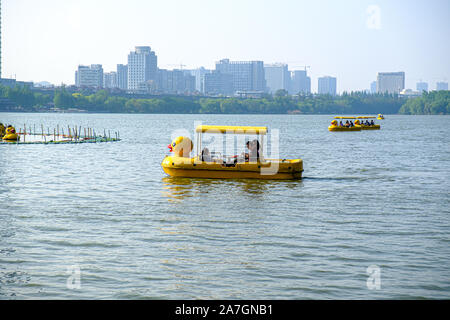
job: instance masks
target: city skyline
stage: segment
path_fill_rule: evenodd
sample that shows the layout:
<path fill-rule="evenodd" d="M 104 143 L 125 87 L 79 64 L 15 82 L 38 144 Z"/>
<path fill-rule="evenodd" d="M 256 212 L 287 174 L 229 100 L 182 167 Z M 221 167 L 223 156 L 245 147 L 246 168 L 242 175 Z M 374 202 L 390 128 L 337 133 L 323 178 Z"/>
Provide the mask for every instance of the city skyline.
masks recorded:
<path fill-rule="evenodd" d="M 73 84 L 73 70 L 79 65 L 103 64 L 105 72 L 116 71 L 116 64 L 125 64 L 129 51 L 137 45 L 150 45 L 160 58 L 160 68 L 174 69 L 183 63 L 187 69 L 214 69 L 214 64 L 225 57 L 235 61 L 260 60 L 267 64 L 281 62 L 289 65 L 290 70 L 302 70 L 304 65 L 312 66 L 307 72 L 312 79 L 312 91 L 317 93 L 317 79 L 328 74 L 338 79 L 337 92 L 367 90 L 379 72 L 405 71 L 406 75 L 406 87 L 414 89 L 417 82 L 428 82 L 431 90 L 439 82 L 447 82 L 450 68 L 448 41 L 449 30 L 448 25 L 450 4 L 446 1 L 435 0 L 429 3 L 398 1 L 394 4 L 387 1 L 348 1 L 346 6 L 329 1 L 321 1 L 319 5 L 298 1 L 263 2 L 249 1 L 242 3 L 235 1 L 219 1 L 212 3 L 200 0 L 188 2 L 171 1 L 167 3 L 131 1 L 125 7 L 123 1 L 67 1 L 63 3 L 47 0 L 36 3 L 26 0 L 2 1 L 2 68 L 4 77 L 14 77 L 23 81 L 47 81 L 57 84 Z M 108 15 L 103 15 L 100 9 L 107 3 Z M 234 18 L 232 24 L 223 17 L 230 17 Z M 371 6 L 378 10 L 368 10 Z"/>
<path fill-rule="evenodd" d="M 75 86 L 98 89 L 103 88 L 124 90 L 129 93 L 148 94 L 190 94 L 250 96 L 259 96 L 264 93 L 275 94 L 278 90 L 283 90 L 290 94 L 329 94 L 334 96 L 340 94 L 337 90 L 337 78 L 329 76 L 318 77 L 318 92 L 311 92 L 311 80 L 306 71 L 311 66 L 304 66 L 305 70 L 289 70 L 289 65 L 280 63 L 272 64 L 266 64 L 262 61 L 231 61 L 227 59 L 223 59 L 217 62 L 215 70 L 209 70 L 202 67 L 195 69 L 184 69 L 182 64 L 179 69 L 167 70 L 158 67 L 158 57 L 149 46 L 137 46 L 128 57 L 128 62 L 132 67 L 117 64 L 117 71 L 107 72 L 103 71 L 102 65 L 79 66 L 75 74 Z M 419 96 L 424 91 L 429 91 L 428 83 L 421 81 L 416 83 L 416 90 L 406 87 L 406 75 L 405 72 L 378 72 L 377 80 L 370 83 L 370 88 L 363 92 L 399 94 L 406 96 Z M 448 90 L 448 82 L 436 82 L 436 90 Z M 84 73 L 83 77 L 84 81 L 79 81 L 82 69 Z M 137 65 L 133 66 L 135 58 L 140 61 Z M 124 68 L 127 70 L 126 74 L 120 71 Z M 130 84 L 124 87 L 120 82 Z"/>
<path fill-rule="evenodd" d="M 157 56 L 148 46 L 144 47 L 140 46 L 127 57 L 130 65 L 137 53 L 141 54 L 142 65 L 131 66 L 118 64 L 117 71 L 104 72 L 102 65 L 79 66 L 75 74 L 75 86 L 80 88 L 123 90 L 129 93 L 148 94 L 188 94 L 227 95 L 258 94 L 266 93 L 275 94 L 278 90 L 283 90 L 293 95 L 298 94 L 311 94 L 311 79 L 308 75 L 306 69 L 301 71 L 290 71 L 287 64 L 265 64 L 261 61 L 231 61 L 227 59 L 223 59 L 216 63 L 216 70 L 210 70 L 200 68 L 191 70 L 181 69 L 168 70 L 159 68 L 157 64 Z M 370 89 L 364 92 L 399 94 L 411 96 L 418 96 L 424 91 L 430 91 L 428 83 L 420 81 L 416 83 L 416 90 L 405 87 L 405 72 L 379 72 L 376 81 L 371 82 Z M 318 94 L 324 94 L 337 95 L 337 78 L 328 76 L 318 77 Z M 448 90 L 448 82 L 437 82 L 435 90 Z M 143 63 L 148 55 L 153 56 L 154 62 Z M 133 79 L 137 74 L 142 74 L 142 80 Z M 134 81 L 134 85 L 126 86 Z M 258 73 L 255 67 L 260 68 Z M 150 66 L 153 70 L 148 69 Z"/>
<path fill-rule="evenodd" d="M 209 70 L 202 67 L 195 69 L 183 69 L 184 65 L 180 64 L 179 69 L 166 70 L 158 67 L 158 55 L 148 46 L 136 46 L 134 51 L 129 52 L 127 65 L 117 64 L 117 71 L 105 72 L 100 64 L 88 66 L 79 65 L 75 75 L 75 86 L 80 87 L 119 89 L 134 93 L 152 93 L 192 94 L 196 92 L 204 94 L 235 94 L 239 92 L 263 92 L 273 94 L 280 90 L 284 90 L 291 94 L 301 93 L 306 94 L 312 93 L 333 95 L 340 94 L 337 90 L 337 77 L 323 76 L 318 78 L 317 92 L 311 92 L 311 79 L 307 73 L 310 66 L 304 66 L 305 70 L 289 70 L 288 64 L 279 63 L 267 64 L 262 61 L 231 61 L 227 58 L 216 62 L 216 70 Z M 371 82 L 368 89 L 362 91 L 373 93 L 400 93 L 404 90 L 415 94 L 431 90 L 448 90 L 448 83 L 444 81 L 437 81 L 434 89 L 429 89 L 429 84 L 421 79 L 416 84 L 416 88 L 406 88 L 406 75 L 404 71 L 397 72 L 378 72 L 376 81 Z M 225 89 L 227 85 L 222 78 L 217 78 L 216 73 L 221 74 L 229 73 L 234 74 L 231 81 L 233 87 L 239 82 L 245 87 L 235 87 L 232 91 Z M 133 65 L 134 58 L 140 56 L 141 64 L 135 71 L 127 72 L 136 68 L 129 68 L 130 60 Z M 79 81 L 80 68 L 87 71 L 87 81 Z M 206 86 L 211 91 L 205 90 L 205 75 L 215 73 L 208 79 L 214 83 Z M 256 70 L 251 70 L 259 64 L 261 80 L 254 78 L 257 74 Z M 142 79 L 134 79 L 136 72 L 142 73 Z M 262 81 L 258 87 L 253 87 L 252 81 Z M 190 84 L 191 80 L 185 79 L 188 75 L 194 77 L 194 84 Z M 145 57 L 150 54 L 153 58 L 144 64 Z M 102 74 L 94 75 L 99 71 L 93 71 L 99 66 Z M 99 85 L 98 77 L 103 79 Z M 151 64 L 153 71 L 148 70 Z M 135 83 L 131 87 L 126 84 Z M 223 69 L 225 65 L 231 66 Z M 401 77 L 395 81 L 395 77 Z M 176 78 L 172 78 L 174 73 Z"/>

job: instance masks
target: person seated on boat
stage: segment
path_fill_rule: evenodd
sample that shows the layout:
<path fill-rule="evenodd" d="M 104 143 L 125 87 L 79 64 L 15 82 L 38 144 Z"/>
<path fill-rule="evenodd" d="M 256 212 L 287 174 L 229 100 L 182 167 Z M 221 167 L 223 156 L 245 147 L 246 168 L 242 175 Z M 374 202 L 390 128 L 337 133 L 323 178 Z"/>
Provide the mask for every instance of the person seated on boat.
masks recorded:
<path fill-rule="evenodd" d="M 347 120 L 345 124 L 345 127 L 349 128 L 350 126 L 350 124 L 348 120 Z"/>
<path fill-rule="evenodd" d="M 370 124 L 368 120 L 366 120 L 365 123 L 366 126 L 370 126 Z"/>
<path fill-rule="evenodd" d="M 340 127 L 343 127 L 344 126 L 342 122 L 342 119 L 339 124 Z"/>
<path fill-rule="evenodd" d="M 5 136 L 6 130 L 5 126 L 1 123 L 0 124 L 0 138 L 3 138 L 4 134 Z"/>
<path fill-rule="evenodd" d="M 249 140 L 246 144 L 246 146 L 249 151 L 249 153 L 245 153 L 244 156 L 245 161 L 248 162 L 256 162 L 260 160 L 260 144 L 258 140 L 256 139 L 250 142 Z"/>
<path fill-rule="evenodd" d="M 350 121 L 350 127 L 354 127 L 354 125 L 352 121 Z"/>
<path fill-rule="evenodd" d="M 371 121 L 370 125 L 373 126 L 375 126 L 374 120 L 371 120 Z"/>
<path fill-rule="evenodd" d="M 256 162 L 260 160 L 260 144 L 258 140 L 256 139 L 250 143 L 250 151 L 249 158 L 250 162 Z"/>
<path fill-rule="evenodd" d="M 242 155 L 245 161 L 248 162 L 249 160 L 249 153 L 248 153 L 244 152 Z M 246 142 L 246 147 L 249 151 L 250 152 L 251 147 L 250 146 L 251 142 L 249 141 Z"/>
<path fill-rule="evenodd" d="M 204 162 L 212 162 L 212 159 L 211 154 L 208 148 L 204 148 L 202 151 L 201 160 Z"/>

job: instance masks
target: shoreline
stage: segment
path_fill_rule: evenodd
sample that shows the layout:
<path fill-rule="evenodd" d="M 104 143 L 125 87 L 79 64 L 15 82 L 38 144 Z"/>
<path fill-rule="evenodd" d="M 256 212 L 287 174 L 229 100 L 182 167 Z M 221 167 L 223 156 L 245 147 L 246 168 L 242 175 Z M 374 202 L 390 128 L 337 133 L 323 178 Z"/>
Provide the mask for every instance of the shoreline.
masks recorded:
<path fill-rule="evenodd" d="M 101 112 L 79 111 L 72 111 L 74 112 L 66 111 L 0 111 L 0 114 L 12 113 L 17 114 L 15 113 L 46 114 L 101 114 L 134 115 L 263 115 L 267 116 L 274 115 L 281 116 L 279 115 L 298 116 L 352 116 L 377 115 L 373 113 L 150 113 L 142 112 L 144 113 L 130 112 Z M 391 116 L 394 115 L 403 116 L 450 116 L 450 114 L 412 114 L 390 113 L 384 113 L 382 114 Z"/>

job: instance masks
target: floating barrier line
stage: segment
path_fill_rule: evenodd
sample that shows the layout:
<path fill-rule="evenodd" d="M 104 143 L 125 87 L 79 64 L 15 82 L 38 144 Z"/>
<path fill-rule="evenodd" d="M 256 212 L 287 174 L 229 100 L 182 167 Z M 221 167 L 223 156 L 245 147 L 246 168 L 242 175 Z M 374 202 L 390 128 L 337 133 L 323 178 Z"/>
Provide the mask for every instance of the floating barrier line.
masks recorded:
<path fill-rule="evenodd" d="M 81 126 L 76 126 L 72 128 L 67 125 L 67 134 L 64 130 L 64 128 L 59 125 L 53 129 L 53 134 L 49 128 L 47 128 L 47 132 L 44 131 L 44 125 L 40 124 L 40 132 L 36 132 L 36 125 L 33 126 L 33 131 L 31 126 L 27 127 L 24 123 L 24 127 L 16 131 L 17 136 L 19 137 L 18 141 L 3 141 L 0 137 L 0 144 L 24 144 L 28 145 L 33 144 L 72 144 L 93 143 L 116 142 L 121 141 L 119 131 L 115 132 L 115 138 L 111 136 L 110 130 L 108 130 L 108 137 L 106 134 L 106 130 L 104 130 L 104 136 L 97 136 L 95 130 L 91 128 L 84 128 Z M 82 129 L 84 129 L 84 135 L 81 135 Z"/>
<path fill-rule="evenodd" d="M 120 139 L 110 138 L 96 137 L 98 138 L 91 138 L 77 137 L 80 139 L 76 140 L 65 140 L 55 141 L 51 140 L 47 141 L 0 141 L 0 144 L 12 144 L 29 145 L 36 144 L 34 145 L 62 144 L 74 144 L 95 143 L 116 142 L 122 141 Z M 38 135 L 36 136 L 40 136 L 42 135 Z"/>

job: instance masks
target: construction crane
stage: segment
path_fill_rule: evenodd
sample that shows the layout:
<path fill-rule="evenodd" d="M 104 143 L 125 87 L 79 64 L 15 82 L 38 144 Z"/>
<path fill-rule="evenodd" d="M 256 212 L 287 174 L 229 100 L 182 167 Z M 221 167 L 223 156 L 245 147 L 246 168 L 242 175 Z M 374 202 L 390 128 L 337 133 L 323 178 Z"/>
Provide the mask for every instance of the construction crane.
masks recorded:
<path fill-rule="evenodd" d="M 289 61 L 285 62 L 287 64 L 291 67 L 295 68 L 297 67 L 301 67 L 305 69 L 305 71 L 306 71 L 312 67 L 307 65 L 303 65 L 301 64 L 305 62 L 304 61 L 300 61 L 296 60 L 298 61 Z"/>
<path fill-rule="evenodd" d="M 182 70 L 188 65 L 185 65 L 181 63 L 179 64 L 170 64 L 167 66 L 177 66 L 178 67 L 179 66 L 181 71 Z"/>
<path fill-rule="evenodd" d="M 308 71 L 306 70 L 311 68 L 311 66 L 297 65 L 292 66 L 290 67 L 297 68 L 295 67 L 300 67 L 304 68 L 305 71 Z"/>

